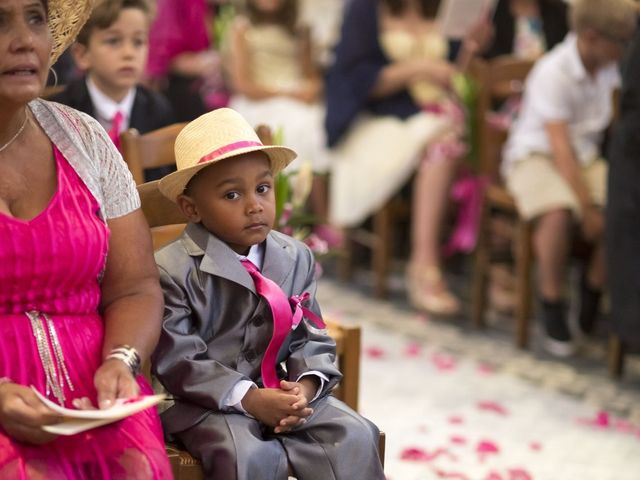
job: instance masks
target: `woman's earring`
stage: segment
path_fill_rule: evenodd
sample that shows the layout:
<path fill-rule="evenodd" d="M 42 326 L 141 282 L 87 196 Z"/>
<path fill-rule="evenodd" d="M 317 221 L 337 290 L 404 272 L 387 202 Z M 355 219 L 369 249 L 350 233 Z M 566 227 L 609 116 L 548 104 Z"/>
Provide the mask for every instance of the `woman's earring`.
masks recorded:
<path fill-rule="evenodd" d="M 56 72 L 54 68 L 53 67 L 49 67 L 51 68 L 49 69 L 53 78 L 54 82 L 52 86 L 54 87 L 58 85 L 58 77 Z"/>

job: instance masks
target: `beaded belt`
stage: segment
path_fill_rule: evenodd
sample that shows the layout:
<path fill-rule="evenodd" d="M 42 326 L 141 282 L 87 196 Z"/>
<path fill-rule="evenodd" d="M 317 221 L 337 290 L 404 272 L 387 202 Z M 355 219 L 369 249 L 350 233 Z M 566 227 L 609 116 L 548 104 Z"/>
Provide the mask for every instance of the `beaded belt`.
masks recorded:
<path fill-rule="evenodd" d="M 24 313 L 30 319 L 33 334 L 36 340 L 38 351 L 46 379 L 46 395 L 48 396 L 52 392 L 60 405 L 64 405 L 65 398 L 64 391 L 65 382 L 71 391 L 75 391 L 69 375 L 62 350 L 55 327 L 50 317 L 45 313 L 34 311 L 30 311 Z"/>

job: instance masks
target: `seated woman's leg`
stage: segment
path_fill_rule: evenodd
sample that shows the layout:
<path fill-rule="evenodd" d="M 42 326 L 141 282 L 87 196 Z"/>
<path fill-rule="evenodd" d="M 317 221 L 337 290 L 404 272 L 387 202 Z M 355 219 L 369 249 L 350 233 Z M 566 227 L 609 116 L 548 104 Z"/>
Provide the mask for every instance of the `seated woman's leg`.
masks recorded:
<path fill-rule="evenodd" d="M 443 220 L 447 209 L 450 188 L 458 168 L 458 157 L 434 159 L 428 158 L 421 164 L 416 175 L 412 202 L 411 249 L 408 276 L 410 301 L 416 308 L 438 314 L 456 314 L 460 309 L 460 304 L 449 290 L 441 272 L 440 241 Z"/>

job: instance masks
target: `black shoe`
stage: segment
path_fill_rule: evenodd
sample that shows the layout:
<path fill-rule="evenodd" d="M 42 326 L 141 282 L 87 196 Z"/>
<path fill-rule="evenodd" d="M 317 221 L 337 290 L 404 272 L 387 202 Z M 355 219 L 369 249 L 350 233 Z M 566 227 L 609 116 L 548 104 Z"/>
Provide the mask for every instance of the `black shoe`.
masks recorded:
<path fill-rule="evenodd" d="M 543 322 L 546 334 L 544 345 L 545 349 L 551 354 L 558 357 L 567 357 L 571 355 L 575 352 L 575 347 L 572 341 L 572 337 L 569 329 L 567 315 L 567 308 L 564 301 L 547 301 L 542 299 L 542 310 Z"/>

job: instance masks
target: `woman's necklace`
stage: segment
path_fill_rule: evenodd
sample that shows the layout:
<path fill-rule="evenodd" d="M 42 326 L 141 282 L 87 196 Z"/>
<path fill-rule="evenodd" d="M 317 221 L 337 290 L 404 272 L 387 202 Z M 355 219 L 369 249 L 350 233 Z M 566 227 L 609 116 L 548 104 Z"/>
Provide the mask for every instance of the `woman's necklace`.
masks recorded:
<path fill-rule="evenodd" d="M 7 148 L 18 138 L 25 128 L 28 120 L 29 118 L 27 111 L 25 109 L 25 117 L 24 121 L 21 126 L 12 138 L 5 143 L 4 145 L 0 146 L 0 152 L 4 151 Z"/>

